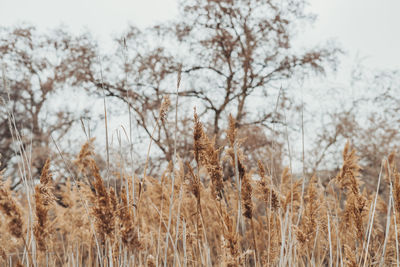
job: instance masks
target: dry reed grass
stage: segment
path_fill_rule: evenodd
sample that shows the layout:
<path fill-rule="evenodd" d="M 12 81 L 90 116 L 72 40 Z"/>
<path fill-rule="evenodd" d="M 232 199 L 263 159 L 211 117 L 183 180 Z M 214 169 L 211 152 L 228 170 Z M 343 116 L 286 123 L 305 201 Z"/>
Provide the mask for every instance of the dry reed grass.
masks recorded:
<path fill-rule="evenodd" d="M 271 177 L 266 171 L 262 162 L 258 161 L 258 177 L 245 166 L 245 156 L 240 147 L 242 140 L 238 140 L 234 119 L 230 116 L 227 134 L 227 148 L 216 147 L 213 138 L 207 136 L 198 117 L 195 112 L 193 136 L 193 162 L 183 163 L 179 158 L 159 177 L 145 176 L 141 178 L 125 175 L 114 175 L 121 187 L 106 186 L 102 178 L 102 173 L 95 160 L 95 155 L 91 141 L 84 144 L 73 166 L 77 172 L 64 177 L 65 183 L 54 184 L 48 160 L 44 165 L 39 184 L 35 186 L 32 197 L 34 219 L 30 220 L 26 189 L 11 193 L 8 182 L 0 183 L 0 259 L 1 265 L 24 266 L 161 266 L 284 266 L 288 265 L 305 266 L 346 266 L 399 265 L 400 189 L 400 175 L 395 164 L 395 153 L 391 154 L 384 162 L 384 182 L 390 186 L 390 195 L 377 197 L 376 192 L 362 191 L 362 179 L 356 151 L 347 143 L 343 152 L 343 164 L 338 174 L 324 187 L 316 176 L 297 178 L 293 176 L 289 168 L 285 168 L 279 177 Z M 236 174 L 229 180 L 223 181 L 223 163 L 227 158 Z M 161 124 L 166 118 L 167 100 L 160 112 Z M 302 187 L 304 178 L 307 182 L 304 193 Z"/>

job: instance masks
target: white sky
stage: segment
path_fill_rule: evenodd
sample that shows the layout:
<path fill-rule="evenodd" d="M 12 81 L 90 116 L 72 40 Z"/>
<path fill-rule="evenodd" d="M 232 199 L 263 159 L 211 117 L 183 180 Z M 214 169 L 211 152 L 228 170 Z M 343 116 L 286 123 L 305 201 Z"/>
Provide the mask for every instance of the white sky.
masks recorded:
<path fill-rule="evenodd" d="M 400 0 L 310 0 L 311 10 L 319 16 L 313 27 L 300 36 L 300 43 L 309 44 L 321 43 L 325 39 L 335 38 L 349 54 L 348 58 L 352 58 L 356 55 L 362 58 L 366 57 L 366 63 L 372 68 L 400 68 Z M 0 25 L 7 26 L 25 21 L 32 23 L 40 28 L 52 28 L 62 23 L 68 26 L 71 30 L 76 32 L 88 28 L 105 43 L 109 43 L 112 35 L 122 31 L 129 22 L 139 26 L 145 26 L 168 19 L 173 18 L 177 13 L 177 0 L 70 0 L 66 1 L 56 0 L 0 0 Z"/>
<path fill-rule="evenodd" d="M 311 0 L 311 10 L 318 15 L 318 19 L 314 25 L 313 29 L 308 31 L 304 38 L 312 43 L 319 40 L 324 40 L 328 38 L 335 38 L 353 57 L 357 54 L 361 57 L 366 57 L 366 62 L 370 67 L 383 68 L 400 68 L 400 0 Z"/>

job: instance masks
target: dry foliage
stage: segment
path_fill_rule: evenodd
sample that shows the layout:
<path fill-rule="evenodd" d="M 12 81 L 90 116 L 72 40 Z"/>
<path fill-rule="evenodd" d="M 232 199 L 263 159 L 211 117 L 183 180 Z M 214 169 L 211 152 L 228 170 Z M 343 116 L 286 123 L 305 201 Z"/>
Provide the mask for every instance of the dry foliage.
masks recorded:
<path fill-rule="evenodd" d="M 194 131 L 193 162 L 184 164 L 178 157 L 175 167 L 171 163 L 159 178 L 146 176 L 146 186 L 141 188 L 141 178 L 124 175 L 115 176 L 121 186 L 107 186 L 102 177 L 102 172 L 96 163 L 91 140 L 83 146 L 74 164 L 77 176 L 62 184 L 53 181 L 49 159 L 43 166 L 39 184 L 34 187 L 33 194 L 28 194 L 29 190 L 22 190 L 15 195 L 9 188 L 9 182 L 2 183 L 0 189 L 0 216 L 1 264 L 16 264 L 20 266 L 42 265 L 129 266 L 139 265 L 158 266 L 162 265 L 195 266 L 277 266 L 283 265 L 310 266 L 338 266 L 342 264 L 351 266 L 392 265 L 399 259 L 400 195 L 400 175 L 395 164 L 395 153 L 391 154 L 385 162 L 381 180 L 391 188 L 389 197 L 380 196 L 362 189 L 362 179 L 356 151 L 347 143 L 343 152 L 343 164 L 338 174 L 324 187 L 315 175 L 307 182 L 294 176 L 289 168 L 285 168 L 279 178 L 271 176 L 259 160 L 258 165 L 258 176 L 245 165 L 246 156 L 240 146 L 243 140 L 238 139 L 234 118 L 230 116 L 227 136 L 228 148 L 216 148 L 214 139 L 207 136 L 196 113 L 194 117 Z M 224 181 L 222 177 L 224 159 L 228 159 L 235 172 L 232 179 Z M 225 157 L 220 159 L 220 150 Z M 141 192 L 139 209 L 139 189 Z"/>

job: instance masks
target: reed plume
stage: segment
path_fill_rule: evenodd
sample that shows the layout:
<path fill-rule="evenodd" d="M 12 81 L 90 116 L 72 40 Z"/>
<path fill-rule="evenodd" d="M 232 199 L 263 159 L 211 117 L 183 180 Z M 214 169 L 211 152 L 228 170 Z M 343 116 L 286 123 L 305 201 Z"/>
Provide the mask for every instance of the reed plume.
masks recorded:
<path fill-rule="evenodd" d="M 163 99 L 162 103 L 159 110 L 159 118 L 163 124 L 166 122 L 167 113 L 169 106 L 170 108 L 171 103 L 170 99 L 168 95 L 166 95 Z"/>
<path fill-rule="evenodd" d="M 361 168 L 358 163 L 358 158 L 355 150 L 350 148 L 349 142 L 347 142 L 343 151 L 343 164 L 339 173 L 334 180 L 340 185 L 341 189 L 347 189 L 346 197 L 346 201 L 344 213 L 344 221 L 346 225 L 343 229 L 345 231 L 349 231 L 354 225 L 356 229 L 356 236 L 359 241 L 362 241 L 364 233 L 364 220 L 367 213 L 367 205 L 366 199 L 360 192 L 360 181 L 359 177 Z"/>
<path fill-rule="evenodd" d="M 13 236 L 18 239 L 21 238 L 24 230 L 23 215 L 20 207 L 12 195 L 10 188 L 10 181 L 6 182 L 7 183 L 1 182 L 0 185 L 0 210 L 5 214 L 8 219 L 7 227 L 11 234 Z M 1 176 L 0 174 L 0 178 L 2 178 Z"/>
<path fill-rule="evenodd" d="M 272 188 L 272 180 L 270 177 L 266 177 L 265 169 L 261 161 L 258 161 L 258 173 L 260 177 L 260 179 L 257 184 L 257 188 L 258 190 L 261 194 L 265 204 L 266 208 L 270 207 L 273 211 L 277 211 L 277 210 L 280 206 L 280 202 L 278 192 L 276 192 L 276 190 Z"/>
<path fill-rule="evenodd" d="M 126 191 L 125 186 L 121 192 L 120 196 L 121 200 L 118 210 L 118 219 L 121 226 L 121 239 L 123 243 L 130 251 L 134 252 L 141 249 L 141 244 L 138 237 L 138 233 L 134 223 L 135 222 L 133 212 L 127 199 L 126 195 Z"/>
<path fill-rule="evenodd" d="M 95 218 L 96 226 L 97 233 L 100 235 L 102 242 L 105 242 L 107 237 L 112 241 L 114 236 L 115 222 L 115 201 L 113 201 L 112 192 L 108 192 L 108 191 L 104 183 L 97 165 L 93 159 L 89 166 L 94 179 L 93 186 L 95 191 L 94 194 L 95 203 L 92 208 L 93 214 Z"/>
<path fill-rule="evenodd" d="M 220 149 L 215 148 L 215 139 L 211 140 L 208 137 L 205 133 L 202 125 L 198 118 L 196 111 L 194 113 L 194 129 L 193 133 L 194 139 L 194 149 L 195 159 L 199 167 L 201 163 L 201 165 L 206 167 L 207 171 L 212 183 L 212 191 L 214 196 L 217 200 L 221 200 L 223 195 L 223 190 L 224 186 L 223 181 L 223 172 L 221 164 L 219 157 Z"/>
<path fill-rule="evenodd" d="M 235 229 L 233 221 L 228 214 L 224 214 L 224 221 L 223 234 L 221 237 L 222 249 L 223 253 L 222 257 L 222 262 L 225 266 L 230 267 L 239 266 L 242 262 L 240 256 L 240 251 L 239 236 Z"/>
<path fill-rule="evenodd" d="M 50 227 L 49 212 L 51 206 L 56 198 L 53 193 L 52 175 L 50 171 L 50 160 L 48 159 L 43 167 L 42 172 L 40 178 L 40 185 L 35 186 L 35 192 L 34 196 L 35 200 L 35 207 L 36 221 L 33 231 L 35 238 L 39 251 L 44 252 L 47 250 L 47 240 L 49 237 L 51 229 Z"/>

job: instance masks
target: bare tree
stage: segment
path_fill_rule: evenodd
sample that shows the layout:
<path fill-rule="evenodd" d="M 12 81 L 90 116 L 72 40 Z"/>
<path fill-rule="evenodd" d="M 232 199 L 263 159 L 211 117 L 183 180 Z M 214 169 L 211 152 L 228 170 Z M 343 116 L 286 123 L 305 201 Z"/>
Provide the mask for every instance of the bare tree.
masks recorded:
<path fill-rule="evenodd" d="M 234 0 L 218 1 L 214 0 L 202 1 L 193 0 L 184 2 L 182 6 L 182 20 L 176 24 L 176 34 L 190 49 L 190 53 L 195 58 L 185 62 L 185 72 L 190 75 L 187 79 L 191 80 L 191 88 L 185 92 L 186 95 L 203 100 L 205 109 L 213 114 L 213 133 L 218 134 L 220 130 L 220 120 L 222 115 L 227 112 L 234 112 L 238 126 L 255 124 L 270 127 L 272 121 L 280 118 L 273 118 L 274 107 L 270 106 L 263 109 L 258 114 L 251 109 L 255 102 L 249 100 L 254 96 L 268 99 L 277 93 L 280 83 L 297 73 L 308 73 L 309 69 L 322 74 L 327 63 L 335 63 L 338 48 L 333 47 L 313 48 L 297 54 L 290 45 L 299 25 L 303 23 L 312 21 L 313 16 L 305 12 L 306 1 L 264 1 Z"/>
<path fill-rule="evenodd" d="M 207 124 L 210 134 L 215 135 L 217 145 L 222 145 L 224 122 L 230 113 L 234 114 L 238 127 L 257 125 L 262 127 L 269 138 L 274 128 L 272 123 L 282 123 L 282 110 L 286 108 L 289 102 L 280 95 L 280 84 L 295 75 L 300 77 L 314 72 L 318 74 L 323 73 L 326 67 L 335 65 L 340 50 L 328 44 L 299 52 L 290 45 L 294 37 L 304 24 L 313 21 L 313 16 L 305 11 L 306 1 L 216 0 L 192 0 L 180 2 L 180 14 L 176 21 L 141 31 L 131 26 L 119 40 L 119 63 L 109 56 L 110 61 L 105 63 L 103 79 L 95 79 L 91 82 L 98 93 L 104 92 L 108 96 L 118 98 L 126 102 L 134 112 L 137 124 L 151 137 L 167 159 L 172 158 L 172 139 L 174 128 L 160 125 L 156 134 L 152 135 L 153 122 L 156 121 L 157 111 L 164 94 L 177 94 L 174 86 L 178 70 L 182 69 L 182 79 L 185 85 L 179 90 L 178 95 L 197 107 L 204 120 L 211 122 Z M 179 109 L 190 112 L 179 112 L 180 118 L 187 122 L 193 113 L 185 105 Z M 187 124 L 179 124 L 180 140 L 186 140 Z M 266 142 L 259 142 L 260 146 Z"/>
<path fill-rule="evenodd" d="M 368 178 L 364 180 L 370 189 L 374 189 L 379 176 L 381 163 L 393 150 L 398 150 L 398 144 L 400 140 L 399 127 L 400 118 L 398 112 L 400 105 L 400 76 L 398 71 L 388 71 L 370 70 L 358 65 L 350 84 L 350 88 L 344 88 L 345 92 L 354 91 L 353 97 L 341 102 L 332 94 L 330 104 L 338 106 L 333 112 L 326 110 L 324 115 L 325 119 L 319 127 L 308 152 L 308 172 L 317 173 L 321 171 L 334 170 L 335 166 L 340 166 L 341 159 L 337 153 L 347 140 L 356 148 L 362 168 L 363 176 Z M 382 185 L 381 190 L 386 188 Z"/>
<path fill-rule="evenodd" d="M 10 28 L 0 28 L 0 61 L 3 65 L 3 74 L 0 95 L 2 103 L 0 107 L 0 149 L 2 156 L 3 168 L 12 169 L 11 165 L 16 162 L 11 159 L 20 154 L 19 147 L 32 157 L 30 162 L 26 162 L 34 175 L 40 173 L 45 161 L 51 154 L 50 145 L 52 136 L 58 140 L 66 135 L 76 119 L 72 112 L 65 110 L 56 103 L 54 95 L 62 89 L 67 92 L 81 80 L 84 68 L 79 68 L 77 59 L 83 60 L 78 53 L 83 43 L 86 55 L 93 42 L 84 42 L 85 37 L 72 37 L 65 31 L 58 29 L 48 34 L 40 34 L 33 26 L 17 26 Z M 67 93 L 66 97 L 72 95 Z M 75 64 L 70 64 L 72 60 Z M 18 184 L 18 179 L 14 182 Z"/>

